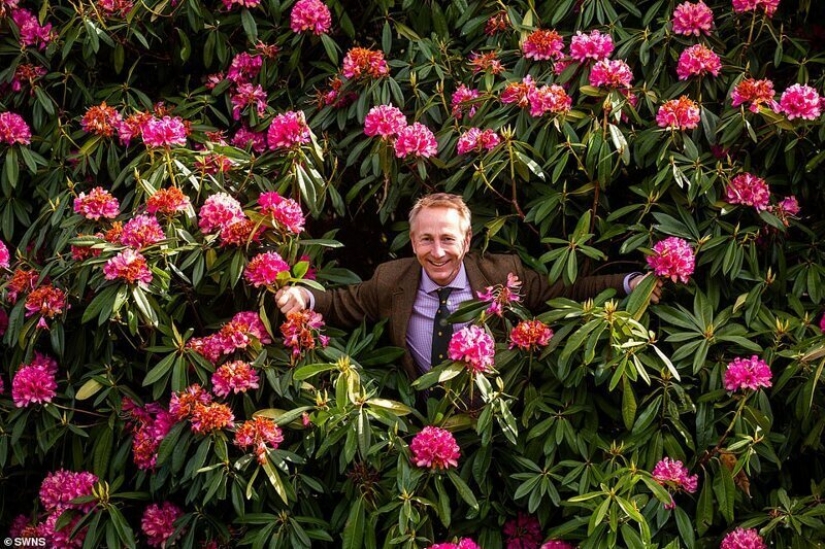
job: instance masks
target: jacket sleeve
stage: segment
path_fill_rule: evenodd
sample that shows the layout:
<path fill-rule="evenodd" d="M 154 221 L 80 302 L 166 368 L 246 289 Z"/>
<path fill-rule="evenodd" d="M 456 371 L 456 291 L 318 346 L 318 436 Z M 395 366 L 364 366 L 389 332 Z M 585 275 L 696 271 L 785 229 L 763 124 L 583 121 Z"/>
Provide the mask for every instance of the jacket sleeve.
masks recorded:
<path fill-rule="evenodd" d="M 352 328 L 357 326 L 365 319 L 371 322 L 377 322 L 380 317 L 380 297 L 382 292 L 378 290 L 383 286 L 381 282 L 381 265 L 376 270 L 372 278 L 363 282 L 342 286 L 324 291 L 311 290 L 315 301 L 315 311 L 322 314 L 327 324 L 341 328 Z"/>

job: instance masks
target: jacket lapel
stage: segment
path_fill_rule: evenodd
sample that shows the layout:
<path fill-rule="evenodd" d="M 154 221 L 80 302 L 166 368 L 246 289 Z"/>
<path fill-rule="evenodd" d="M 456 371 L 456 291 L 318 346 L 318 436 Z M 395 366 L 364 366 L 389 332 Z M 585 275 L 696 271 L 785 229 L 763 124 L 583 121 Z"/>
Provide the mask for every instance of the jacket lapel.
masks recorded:
<path fill-rule="evenodd" d="M 470 252 L 465 256 L 464 261 L 465 270 L 468 278 L 469 284 L 474 294 L 479 291 L 483 291 L 486 287 L 495 284 L 491 281 L 490 281 L 480 268 L 480 263 L 481 259 L 478 254 L 474 252 Z"/>

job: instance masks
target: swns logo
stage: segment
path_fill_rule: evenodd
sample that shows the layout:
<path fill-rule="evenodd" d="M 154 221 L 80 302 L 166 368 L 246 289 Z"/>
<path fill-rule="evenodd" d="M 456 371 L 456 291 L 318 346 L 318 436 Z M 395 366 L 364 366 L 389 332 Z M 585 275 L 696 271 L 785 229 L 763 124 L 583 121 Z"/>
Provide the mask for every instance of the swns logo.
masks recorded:
<path fill-rule="evenodd" d="M 20 537 L 12 538 L 8 537 L 4 539 L 4 547 L 46 547 L 46 537 Z"/>

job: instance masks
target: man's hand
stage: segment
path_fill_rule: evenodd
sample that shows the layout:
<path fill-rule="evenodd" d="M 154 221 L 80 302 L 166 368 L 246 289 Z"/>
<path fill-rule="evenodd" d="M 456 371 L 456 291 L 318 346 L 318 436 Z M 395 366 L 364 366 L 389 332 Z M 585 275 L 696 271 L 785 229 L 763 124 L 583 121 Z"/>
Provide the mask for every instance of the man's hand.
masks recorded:
<path fill-rule="evenodd" d="M 663 281 L 659 278 L 657 278 L 656 285 L 651 295 L 650 301 L 655 304 L 659 302 L 661 296 Z M 628 284 L 632 292 L 647 276 L 656 276 L 652 273 L 648 273 L 643 275 L 641 274 L 634 277 L 629 280 Z"/>
<path fill-rule="evenodd" d="M 285 315 L 295 311 L 299 311 L 307 308 L 310 302 L 308 290 L 297 286 L 287 286 L 278 290 L 275 295 L 276 304 L 280 310 Z"/>

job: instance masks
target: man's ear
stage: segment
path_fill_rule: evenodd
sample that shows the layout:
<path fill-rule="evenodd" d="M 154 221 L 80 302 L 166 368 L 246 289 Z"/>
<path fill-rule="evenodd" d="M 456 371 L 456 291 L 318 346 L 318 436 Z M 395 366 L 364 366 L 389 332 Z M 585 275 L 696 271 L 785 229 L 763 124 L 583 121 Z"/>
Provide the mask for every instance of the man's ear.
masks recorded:
<path fill-rule="evenodd" d="M 472 237 L 472 232 L 469 228 L 465 236 L 464 246 L 465 248 L 465 252 L 469 250 Z"/>

